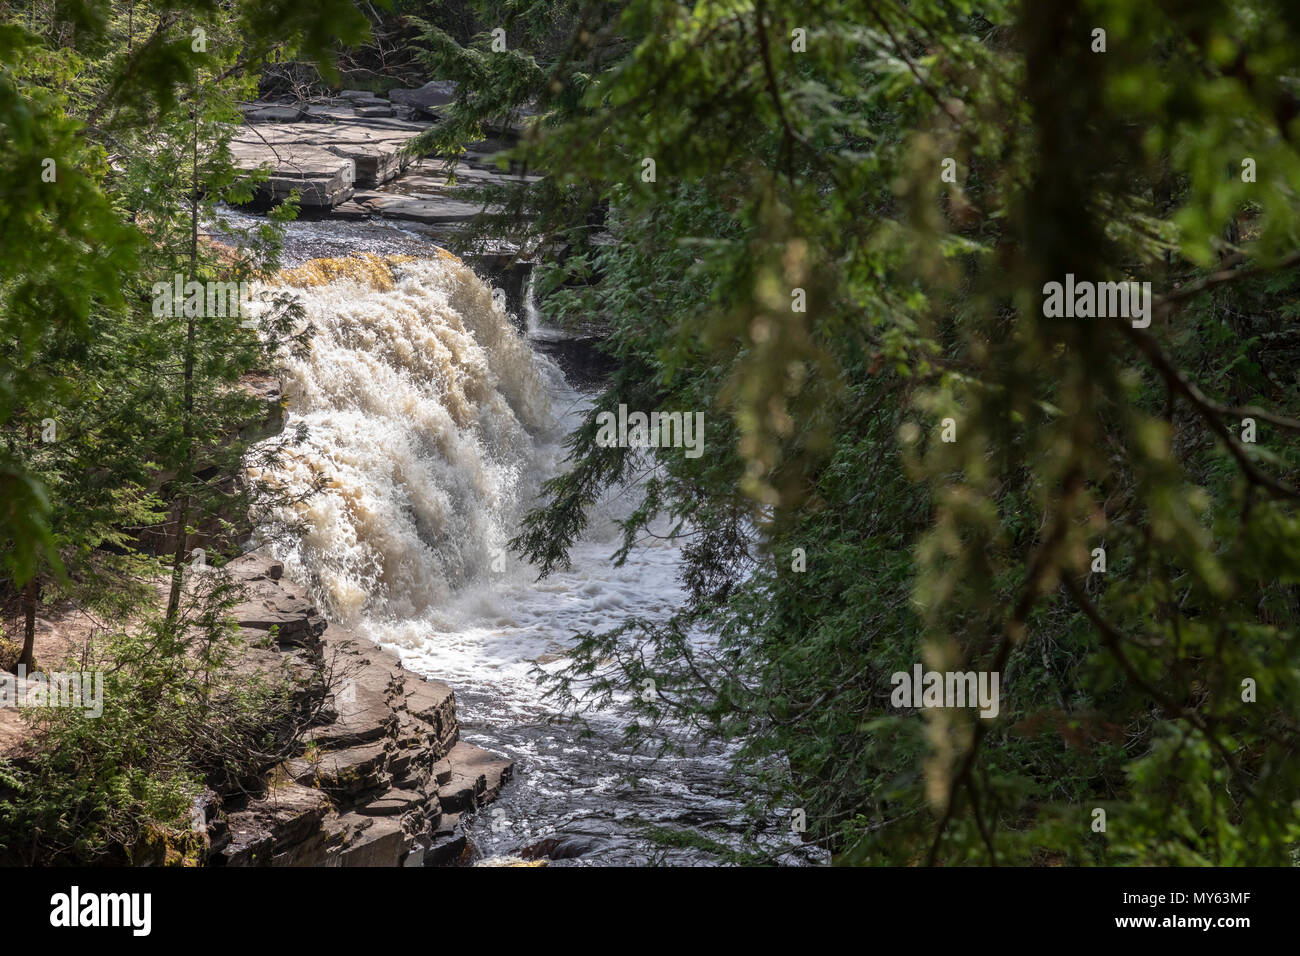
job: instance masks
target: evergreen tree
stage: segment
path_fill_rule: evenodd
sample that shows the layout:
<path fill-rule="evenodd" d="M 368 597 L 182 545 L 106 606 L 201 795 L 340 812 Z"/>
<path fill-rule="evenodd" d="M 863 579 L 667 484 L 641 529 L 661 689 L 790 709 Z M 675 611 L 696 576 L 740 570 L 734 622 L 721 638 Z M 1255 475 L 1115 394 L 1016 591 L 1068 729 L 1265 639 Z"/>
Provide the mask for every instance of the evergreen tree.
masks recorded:
<path fill-rule="evenodd" d="M 648 744 L 666 713 L 745 743 L 738 759 L 761 826 L 784 826 L 784 806 L 805 809 L 810 834 L 848 862 L 1288 863 L 1300 838 L 1294 749 L 1300 689 L 1295 643 L 1297 571 L 1295 354 L 1286 344 L 1297 242 L 1294 64 L 1300 41 L 1296 11 L 1281 3 L 998 2 L 665 4 L 573 4 L 571 39 L 546 53 L 523 37 L 494 56 L 489 31 L 525 22 L 541 5 L 481 6 L 480 33 L 465 46 L 433 27 L 425 31 L 431 70 L 463 80 L 448 123 L 426 145 L 448 155 L 488 117 L 533 100 L 540 115 L 511 157 L 548 174 L 513 197 L 514 231 L 555 264 L 545 284 L 551 313 L 605 320 L 619 368 L 572 439 L 572 462 L 515 542 L 546 573 L 561 565 L 603 491 L 652 465 L 641 508 L 625 523 L 628 547 L 657 515 L 683 534 L 688 603 L 667 618 L 584 636 L 556 694 L 593 680 L 597 698 L 657 681 L 633 734 Z M 601 447 L 595 416 L 618 407 L 705 411 L 708 453 Z M 892 704 L 893 676 L 921 662 L 933 669 L 1000 673 L 1000 715 Z M 1151 282 L 1150 326 L 1121 317 L 1068 317 L 1044 308 L 1047 286 L 1069 276 L 1091 282 Z M 696 628 L 718 636 L 710 654 L 685 638 Z M 1096 809 L 1117 825 L 1095 831 Z"/>

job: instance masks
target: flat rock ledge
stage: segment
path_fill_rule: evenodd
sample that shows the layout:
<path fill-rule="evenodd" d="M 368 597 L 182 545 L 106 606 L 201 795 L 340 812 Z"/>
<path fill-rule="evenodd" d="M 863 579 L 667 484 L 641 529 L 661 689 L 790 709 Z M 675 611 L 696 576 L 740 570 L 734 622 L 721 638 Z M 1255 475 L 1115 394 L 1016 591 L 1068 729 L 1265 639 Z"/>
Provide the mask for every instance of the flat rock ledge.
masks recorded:
<path fill-rule="evenodd" d="M 410 161 L 401 150 L 407 141 L 429 127 L 430 123 L 396 118 L 391 109 L 383 116 L 367 115 L 365 108 L 346 101 L 302 107 L 267 107 L 251 104 L 245 108 L 245 123 L 229 145 L 236 167 L 247 170 L 270 167 L 270 177 L 260 188 L 261 198 L 281 201 L 297 188 L 302 206 L 329 209 L 351 198 L 356 187 L 380 186 L 396 177 Z"/>
<path fill-rule="evenodd" d="M 268 671 L 279 668 L 318 679 L 299 683 L 329 689 L 298 703 L 316 715 L 300 738 L 299 754 L 276 765 L 244 792 L 220 796 L 209 791 L 196 803 L 193 829 L 203 847 L 197 857 L 210 866 L 430 866 L 462 862 L 469 852 L 459 817 L 495 797 L 511 776 L 512 762 L 460 740 L 452 688 L 405 670 L 395 655 L 340 627 L 329 626 L 302 590 L 282 578 L 282 566 L 262 549 L 231 561 L 226 568 L 245 585 L 247 598 L 232 611 L 248 641 L 241 667 Z"/>
<path fill-rule="evenodd" d="M 537 181 L 540 177 L 501 170 L 492 158 L 523 130 L 531 112 L 488 128 L 488 139 L 468 145 L 454 180 L 449 179 L 439 160 L 419 161 L 403 150 L 410 140 L 435 124 L 442 106 L 451 100 L 456 85 L 448 81 L 433 81 L 416 90 L 392 90 L 387 99 L 362 91 L 345 90 L 338 96 L 307 103 L 250 103 L 241 105 L 244 122 L 229 145 L 236 167 L 245 171 L 269 169 L 269 178 L 257 188 L 260 201 L 281 202 L 297 189 L 303 211 L 348 220 L 392 219 L 452 231 L 479 214 L 500 212 L 496 207 L 486 208 L 466 194 L 466 187 Z"/>

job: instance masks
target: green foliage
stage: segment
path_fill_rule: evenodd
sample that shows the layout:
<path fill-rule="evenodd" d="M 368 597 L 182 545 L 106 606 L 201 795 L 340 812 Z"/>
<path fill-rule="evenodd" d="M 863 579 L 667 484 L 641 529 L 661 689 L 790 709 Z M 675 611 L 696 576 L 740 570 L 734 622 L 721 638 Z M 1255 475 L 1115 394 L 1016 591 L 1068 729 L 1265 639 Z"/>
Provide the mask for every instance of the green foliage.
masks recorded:
<path fill-rule="evenodd" d="M 224 255 L 197 239 L 199 221 L 212 219 L 217 202 L 250 199 L 253 182 L 236 175 L 226 143 L 240 117 L 234 103 L 256 88 L 244 65 L 258 46 L 219 10 L 203 7 L 199 13 L 97 4 L 74 8 L 68 15 L 88 28 L 73 45 L 59 42 L 67 27 L 36 12 L 12 25 L 0 78 L 7 113 L 0 121 L 8 181 L 18 189 L 5 208 L 3 239 L 14 252 L 12 278 L 0 283 L 0 320 L 19 349 L 7 352 L 0 373 L 0 479 L 7 487 L 1 531 L 6 576 L 17 589 L 35 576 L 43 588 L 57 580 L 57 593 L 123 608 L 146 595 L 132 584 L 150 571 L 136 551 L 141 533 L 167 517 L 169 501 L 195 501 L 179 521 L 196 525 L 203 516 L 240 513 L 244 487 L 211 477 L 236 474 L 248 444 L 235 436 L 266 413 L 236 382 L 249 370 L 274 368 L 281 350 L 303 347 L 306 334 L 288 303 L 278 303 L 258 336 L 233 316 L 204 318 L 187 338 L 184 318 L 156 314 L 154 284 L 171 285 L 178 274 L 188 281 L 245 282 L 274 264 L 275 234 L 252 237 L 243 256 Z M 163 91 L 150 96 L 135 86 L 145 73 Z M 158 47 L 172 51 L 167 69 L 153 61 Z M 194 49 L 193 28 L 206 30 L 203 49 Z"/>
<path fill-rule="evenodd" d="M 404 5 L 430 71 L 461 83 L 447 118 L 417 145 L 451 160 L 489 124 L 526 110 L 533 116 L 511 159 L 545 178 L 481 195 L 504 210 L 479 225 L 549 263 L 540 283 L 552 315 L 602 327 L 619 366 L 570 440 L 572 468 L 551 482 L 514 543 L 545 573 L 562 566 L 602 493 L 644 475 L 618 560 L 653 526 L 681 535 L 686 600 L 663 617 L 583 636 L 552 692 L 598 705 L 654 679 L 629 743 L 671 749 L 680 722 L 736 743 L 736 771 L 762 832 L 799 806 L 815 839 L 845 863 L 1293 864 L 1300 836 L 1297 629 L 1300 558 L 1296 297 L 1300 13 L 1282 0 L 996 2 L 816 0 L 810 3 L 482 2 Z M 255 415 L 238 377 L 303 344 L 287 302 L 259 338 L 230 321 L 181 321 L 152 314 L 154 282 L 251 277 L 274 260 L 273 234 L 232 262 L 196 238 L 218 200 L 247 198 L 252 184 L 234 175 L 223 143 L 262 62 L 304 57 L 328 66 L 336 42 L 361 39 L 367 17 L 345 0 L 305 7 L 276 0 L 134 3 L 83 0 L 51 6 L 0 3 L 0 171 L 6 192 L 0 230 L 9 263 L 0 279 L 0 574 L 16 589 L 31 581 L 124 615 L 146 596 L 128 583 L 158 572 L 134 537 L 173 507 L 183 528 L 226 512 L 242 493 L 217 481 L 246 450 L 230 431 Z M 44 762 L 19 779 L 17 853 L 38 831 L 56 857 L 96 859 L 150 816 L 172 821 L 204 774 L 227 772 L 217 745 L 195 762 L 177 741 L 212 718 L 242 743 L 266 697 L 216 705 L 195 683 L 217 665 L 180 638 L 190 607 L 177 605 L 162 626 L 115 640 L 110 656 L 135 678 L 103 726 L 54 717 Z M 930 668 L 999 672 L 1000 716 L 890 706 L 891 675 L 921 660 Z M 595 414 L 617 407 L 705 412 L 706 455 L 598 447 Z M 1153 283 L 1153 324 L 1043 316 L 1042 285 L 1065 277 Z M 212 649 L 224 640 L 218 618 L 200 625 Z M 1102 545 L 1109 568 L 1091 573 L 1090 552 Z M 493 28 L 506 28 L 507 51 L 491 51 Z M 47 418 L 62 437 L 39 440 Z"/>
<path fill-rule="evenodd" d="M 81 864 L 121 863 L 151 825 L 184 831 L 189 829 L 193 803 L 205 784 L 222 787 L 254 775 L 281 755 L 290 734 L 292 683 L 288 675 L 250 676 L 229 666 L 240 640 L 224 616 L 237 593 L 218 571 L 210 571 L 191 602 L 180 633 L 157 617 L 138 628 L 115 632 L 97 641 L 88 660 L 66 662 L 66 669 L 102 673 L 102 715 L 73 707 L 31 708 L 23 712 L 35 723 L 34 758 L 17 763 L 0 762 L 0 858 L 10 863 Z"/>
<path fill-rule="evenodd" d="M 50 91 L 20 84 L 11 61 L 30 52 L 34 39 L 17 25 L 9 24 L 0 35 L 0 172 L 8 185 L 0 228 L 0 242 L 6 250 L 6 269 L 0 280 L 0 334 L 7 344 L 0 362 L 0 424 L 48 400 L 68 383 L 46 368 L 32 366 L 43 342 L 85 338 L 93 308 L 122 302 L 119 274 L 131 267 L 138 243 L 132 231 L 122 224 L 96 182 L 103 170 L 103 151 L 76 138 L 77 124 L 63 112 L 63 102 Z M 30 474 L 10 447 L 0 448 L 0 495 L 3 536 L 13 543 L 5 549 L 4 571 L 22 583 L 33 575 L 39 555 L 58 561 L 48 521 L 50 502 L 46 489 Z M 54 176 L 54 182 L 43 182 L 43 174 Z"/>
<path fill-rule="evenodd" d="M 7 263 L 0 280 L 0 541 L 0 598 L 19 594 L 27 628 L 25 646 L 7 667 L 30 654 L 38 606 L 66 600 L 115 622 L 148 621 L 116 630 L 92 648 L 108 675 L 106 714 L 96 721 L 57 711 L 46 716 L 35 763 L 8 771 L 12 794 L 3 842 L 21 860 L 90 862 L 117 857 L 150 818 L 168 824 L 186 812 L 197 783 L 244 772 L 239 762 L 264 758 L 269 715 L 287 713 L 282 691 L 253 686 L 223 669 L 231 638 L 219 612 L 231 595 L 206 592 L 201 575 L 181 587 L 193 531 L 202 526 L 210 553 L 229 546 L 247 531 L 235 525 L 255 487 L 242 477 L 245 465 L 270 466 L 295 435 L 249 453 L 267 409 L 240 382 L 248 372 L 274 370 L 285 352 L 305 348 L 311 333 L 291 300 L 272 301 L 254 331 L 239 314 L 195 315 L 158 308 L 175 281 L 241 283 L 276 269 L 280 223 L 296 211 L 285 203 L 235 251 L 216 247 L 204 235 L 221 202 L 247 202 L 259 177 L 236 172 L 227 144 L 242 117 L 236 104 L 256 94 L 258 68 L 269 58 L 302 56 L 327 69 L 337 44 L 363 38 L 366 18 L 347 0 L 306 7 L 270 0 L 139 3 L 83 0 L 66 4 L 0 4 L 0 169 L 5 182 L 0 225 Z M 170 562 L 176 587 L 165 619 L 152 620 L 158 581 Z"/>
<path fill-rule="evenodd" d="M 1293 759 L 1300 686 L 1296 641 L 1297 354 L 1291 330 L 1298 242 L 1295 64 L 1300 28 L 1294 9 L 1270 1 L 1155 4 L 1116 0 L 1059 3 L 829 2 L 677 5 L 632 1 L 563 6 L 570 39 L 506 57 L 427 31 L 430 67 L 466 80 L 436 145 L 446 156 L 486 118 L 531 101 L 538 113 L 512 157 L 549 175 L 505 198 L 508 215 L 483 229 L 520 239 L 552 266 L 543 284 L 550 313 L 605 324 L 620 365 L 571 439 L 572 469 L 552 482 L 514 544 L 546 572 L 561 566 L 603 490 L 646 472 L 643 506 L 626 522 L 628 546 L 658 517 L 683 535 L 687 602 L 661 621 L 634 620 L 607 634 L 584 634 L 553 692 L 599 704 L 651 677 L 657 686 L 631 742 L 664 747 L 669 716 L 740 743 L 736 771 L 752 781 L 753 811 L 770 823 L 791 806 L 806 808 L 811 836 L 848 863 L 1292 863 L 1298 836 L 1300 771 Z M 890 675 L 922 660 L 931 668 L 1000 672 L 1002 713 L 988 722 L 961 710 L 892 708 Z M 617 407 L 704 410 L 707 454 L 597 448 L 594 415 Z M 1115 319 L 1044 318 L 1042 286 L 1070 274 L 1093 281 L 1150 280 L 1156 296 L 1149 330 Z M 1254 416 L 1262 438 L 1240 441 L 1241 419 Z M 1090 573 L 1090 552 L 1104 545 L 1109 569 Z M 1109 811 L 1105 834 L 1090 829 L 1096 807 Z M 1257 183 L 1240 178 L 1244 157 L 1256 159 Z M 955 420 L 957 441 L 940 441 L 943 418 Z M 1092 52 L 1095 28 L 1107 30 L 1106 52 Z M 944 158 L 955 159 L 956 182 L 940 178 Z M 792 570 L 793 549 L 806 550 L 807 571 Z M 643 158 L 656 160 L 656 181 L 642 179 Z M 1246 677 L 1258 684 L 1256 702 L 1242 700 Z M 805 290 L 807 312 L 792 310 L 794 289 Z"/>

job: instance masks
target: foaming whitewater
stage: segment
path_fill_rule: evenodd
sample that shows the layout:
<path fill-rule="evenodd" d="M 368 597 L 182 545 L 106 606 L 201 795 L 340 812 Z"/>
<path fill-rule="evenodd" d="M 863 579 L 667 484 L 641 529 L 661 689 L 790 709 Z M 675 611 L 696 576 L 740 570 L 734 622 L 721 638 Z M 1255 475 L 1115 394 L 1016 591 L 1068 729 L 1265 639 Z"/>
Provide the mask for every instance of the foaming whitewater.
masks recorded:
<path fill-rule="evenodd" d="M 354 624 L 367 616 L 396 621 L 415 619 L 446 606 L 454 592 L 499 566 L 522 503 L 534 493 L 542 467 L 535 438 L 550 435 L 556 427 L 543 366 L 492 299 L 491 291 L 466 265 L 449 256 L 426 259 L 367 257 L 344 260 L 317 260 L 281 275 L 283 285 L 293 288 L 315 332 L 309 355 L 289 361 L 284 377 L 291 427 L 305 424 L 308 438 L 274 474 L 258 475 L 299 498 L 321 477 L 326 487 L 296 506 L 267 511 L 268 530 L 297 526 L 302 531 L 284 557 L 287 571 L 312 585 L 332 617 Z"/>
<path fill-rule="evenodd" d="M 305 424 L 308 435 L 281 467 L 258 476 L 294 497 L 323 481 L 322 491 L 293 505 L 263 506 L 257 517 L 292 577 L 310 587 L 330 617 L 396 651 L 410 669 L 450 682 L 457 693 L 463 738 L 516 760 L 516 779 L 467 829 L 483 857 L 511 856 L 545 841 L 563 848 L 551 865 L 717 862 L 697 849 L 654 842 L 651 830 L 693 828 L 725 840 L 745 826 L 726 778 L 726 754 L 714 747 L 656 761 L 622 753 L 620 739 L 632 715 L 617 706 L 593 716 L 591 739 L 556 718 L 536 679 L 536 670 L 560 667 L 576 632 L 612 628 L 630 615 L 662 616 L 681 604 L 677 545 L 668 537 L 650 537 L 617 569 L 610 560 L 621 534 L 617 521 L 639 503 L 635 488 L 612 493 L 593 510 L 589 531 L 571 552 L 572 568 L 537 582 L 534 570 L 504 550 L 544 481 L 564 465 L 562 439 L 583 414 L 590 400 L 569 386 L 554 363 L 529 345 L 555 336 L 529 298 L 526 339 L 472 270 L 446 253 L 429 258 L 367 255 L 307 262 L 279 276 L 278 291 L 293 290 L 315 330 L 310 355 L 289 362 L 284 376 L 288 408 L 286 431 Z"/>

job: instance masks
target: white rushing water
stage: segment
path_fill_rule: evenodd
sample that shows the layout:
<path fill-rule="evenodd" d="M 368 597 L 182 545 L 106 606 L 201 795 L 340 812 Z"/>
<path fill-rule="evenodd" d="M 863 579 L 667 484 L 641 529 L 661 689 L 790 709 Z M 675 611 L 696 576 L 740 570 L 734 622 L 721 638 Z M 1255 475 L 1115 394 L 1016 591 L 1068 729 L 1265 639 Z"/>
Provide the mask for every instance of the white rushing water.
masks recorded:
<path fill-rule="evenodd" d="M 329 615 L 399 653 L 408 667 L 454 686 L 465 738 L 516 759 L 516 780 L 473 824 L 472 837 L 482 855 L 510 855 L 547 837 L 562 840 L 575 863 L 699 863 L 711 860 L 693 848 L 665 848 L 646 836 L 648 826 L 705 828 L 715 837 L 738 829 L 736 801 L 726 792 L 724 755 L 715 748 L 657 762 L 622 755 L 616 744 L 629 717 L 617 708 L 594 717 L 595 738 L 580 739 L 572 725 L 551 725 L 555 707 L 543 698 L 533 669 L 559 666 L 575 632 L 610 628 L 632 613 L 654 618 L 680 605 L 677 546 L 652 537 L 619 569 L 610 560 L 620 533 L 615 520 L 635 507 L 634 493 L 614 493 L 595 509 L 589 532 L 572 553 L 573 568 L 537 583 L 534 570 L 504 550 L 545 479 L 563 468 L 562 439 L 588 404 L 550 359 L 534 350 L 472 270 L 447 256 L 380 265 L 376 259 L 337 278 L 309 263 L 292 283 L 316 332 L 309 357 L 288 362 L 285 378 L 289 427 L 305 423 L 309 437 L 271 478 L 291 492 L 304 492 L 318 475 L 327 480 L 322 493 L 264 516 L 264 531 L 298 525 L 280 552 L 289 575 L 309 585 Z M 545 340 L 541 317 L 530 315 L 528 328 Z"/>

